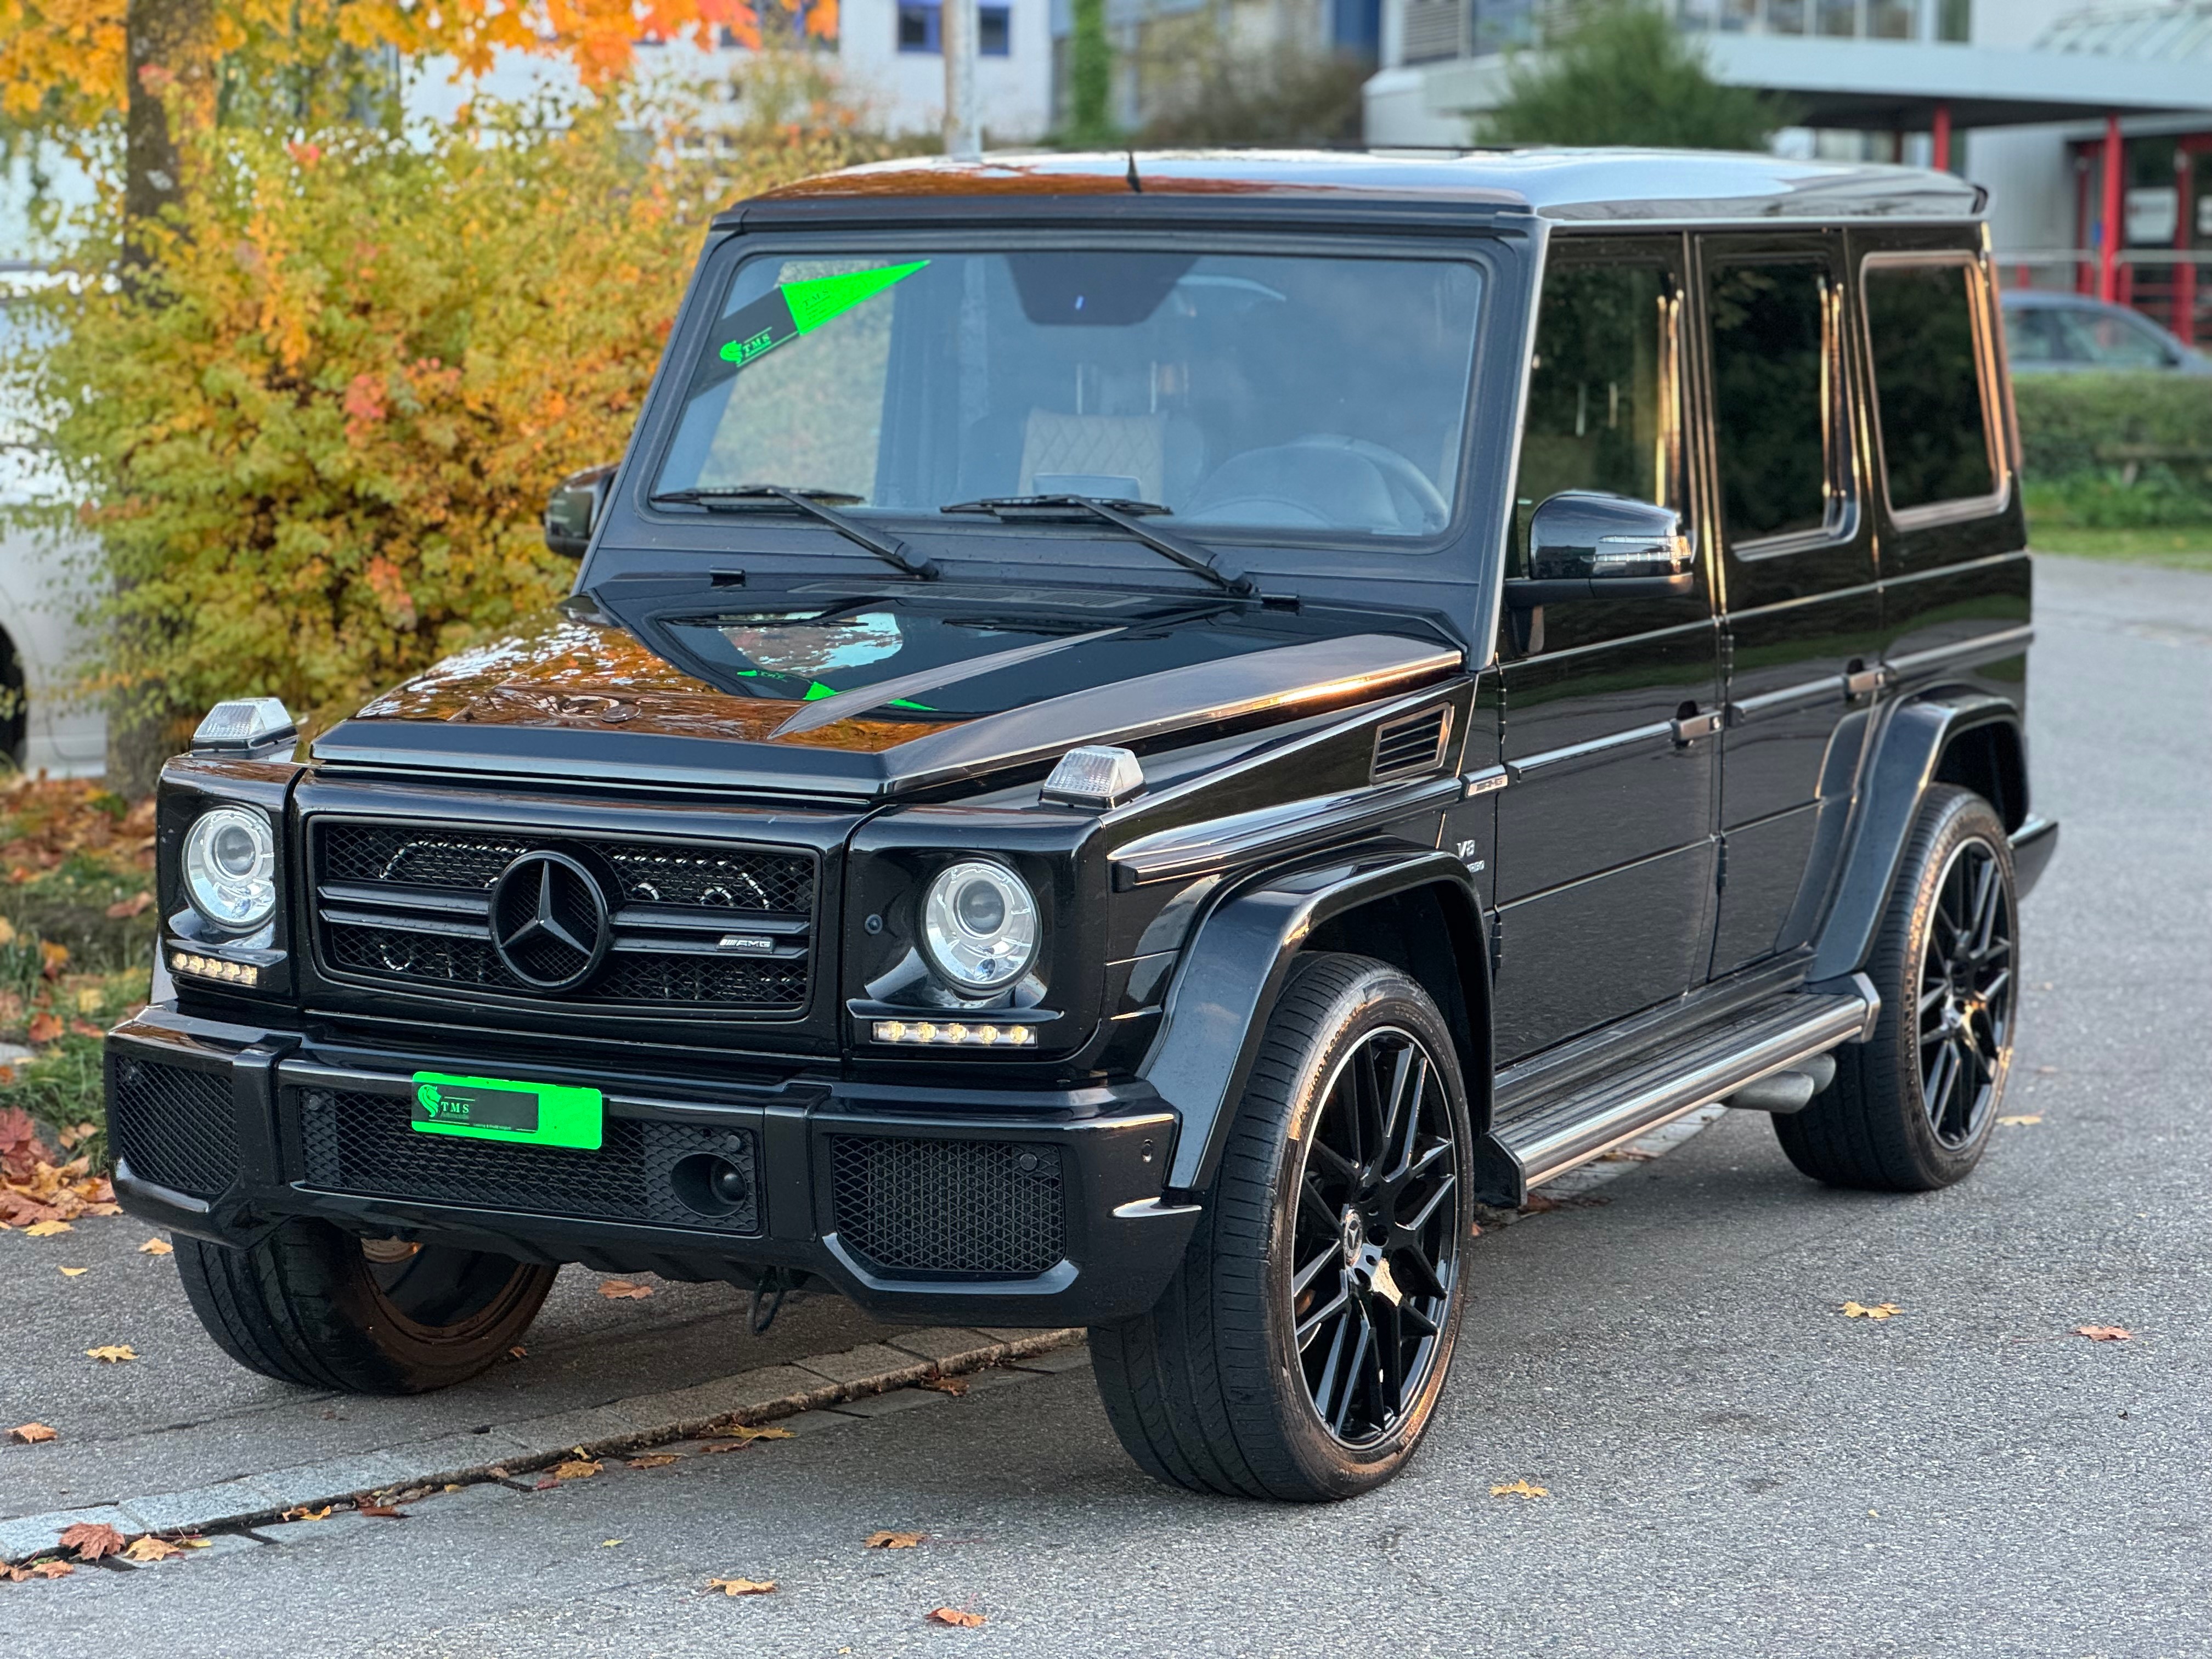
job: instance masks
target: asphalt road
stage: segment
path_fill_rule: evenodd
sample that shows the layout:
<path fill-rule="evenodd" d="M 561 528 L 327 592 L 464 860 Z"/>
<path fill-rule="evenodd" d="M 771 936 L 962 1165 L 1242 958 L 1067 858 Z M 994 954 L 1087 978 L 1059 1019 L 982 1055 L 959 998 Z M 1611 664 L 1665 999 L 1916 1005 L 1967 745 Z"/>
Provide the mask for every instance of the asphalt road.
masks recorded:
<path fill-rule="evenodd" d="M 2212 812 L 2212 578 L 2053 560 L 2042 568 L 2032 711 L 2039 806 L 2065 823 L 2057 862 L 2025 910 L 2027 995 L 2011 1115 L 1978 1176 L 1945 1194 L 1899 1198 L 1822 1190 L 1790 1169 L 1764 1120 L 1737 1115 L 1602 1189 L 1603 1203 L 1532 1218 L 1475 1246 L 1476 1295 L 1452 1389 L 1424 1455 L 1399 1482 L 1355 1504 L 1302 1510 L 1192 1497 L 1148 1482 L 1115 1444 L 1079 1364 L 745 1450 L 523 1492 L 490 1486 L 427 1501 L 407 1521 L 331 1521 L 182 1562 L 0 1589 L 0 1655 L 298 1655 L 1376 1654 L 2179 1656 L 2212 1652 L 2212 1443 L 2207 1440 L 2212 1243 L 2200 1218 L 2211 1136 L 2201 1041 L 2212 1019 L 2212 903 L 2203 867 Z M 620 1367 L 625 1329 L 588 1307 L 557 1328 L 565 1365 Z M 179 1334 L 175 1375 L 232 1399 L 262 1385 L 222 1382 Z M 706 1592 L 709 1577 L 775 1579 L 775 1594 L 740 1600 Z M 863 1549 L 881 1527 L 930 1534 L 912 1550 Z M 975 1630 L 924 1624 L 939 1604 L 983 1613 Z M 1843 1317 L 1844 1300 L 1900 1304 L 1886 1322 Z M 2083 1323 L 2127 1327 L 2132 1340 L 2094 1343 L 2072 1334 Z M 1492 1497 L 1492 1486 L 1526 1479 L 1547 1497 Z"/>

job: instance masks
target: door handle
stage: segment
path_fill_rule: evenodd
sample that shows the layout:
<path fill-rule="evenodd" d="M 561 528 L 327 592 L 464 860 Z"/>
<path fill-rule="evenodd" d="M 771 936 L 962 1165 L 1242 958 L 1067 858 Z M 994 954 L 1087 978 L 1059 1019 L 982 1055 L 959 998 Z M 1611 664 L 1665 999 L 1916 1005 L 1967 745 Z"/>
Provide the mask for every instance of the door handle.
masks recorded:
<path fill-rule="evenodd" d="M 1845 673 L 1844 684 L 1846 697 L 1853 699 L 1873 695 L 1885 687 L 1893 677 L 1893 672 L 1884 664 L 1869 667 L 1854 667 Z"/>
<path fill-rule="evenodd" d="M 1723 716 L 1719 711 L 1712 711 L 1677 717 L 1671 723 L 1674 741 L 1678 745 L 1686 745 L 1698 739 L 1713 735 L 1723 730 Z"/>

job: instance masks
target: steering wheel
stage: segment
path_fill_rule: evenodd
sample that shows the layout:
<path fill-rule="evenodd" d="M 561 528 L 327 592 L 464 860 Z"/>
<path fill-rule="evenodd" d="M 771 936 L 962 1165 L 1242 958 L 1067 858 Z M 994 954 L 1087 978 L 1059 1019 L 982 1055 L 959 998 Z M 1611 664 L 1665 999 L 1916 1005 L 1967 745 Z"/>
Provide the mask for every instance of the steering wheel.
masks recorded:
<path fill-rule="evenodd" d="M 1415 463 L 1396 450 L 1364 439 L 1334 434 L 1313 434 L 1279 447 L 1285 449 L 1316 449 L 1352 453 L 1362 457 L 1383 472 L 1401 514 L 1401 528 L 1419 532 L 1439 531 L 1450 519 L 1450 506 L 1437 487 Z M 1401 492 L 1419 511 L 1419 521 L 1407 525 L 1404 506 L 1396 500 Z"/>
<path fill-rule="evenodd" d="M 1335 434 L 1313 434 L 1280 444 L 1234 456 L 1220 471 L 1267 457 L 1296 457 L 1300 452 L 1357 455 L 1382 475 L 1401 532 L 1419 533 L 1441 529 L 1449 518 L 1449 506 L 1439 489 L 1412 460 L 1389 447 L 1362 439 Z M 1239 491 L 1232 498 L 1238 506 L 1278 507 L 1317 526 L 1328 523 L 1327 516 L 1308 501 L 1270 494 L 1249 494 Z M 1231 503 L 1223 501 L 1201 510 L 1195 517 L 1219 511 Z M 1194 507 L 1204 499 L 1208 485 L 1202 484 L 1193 498 Z"/>

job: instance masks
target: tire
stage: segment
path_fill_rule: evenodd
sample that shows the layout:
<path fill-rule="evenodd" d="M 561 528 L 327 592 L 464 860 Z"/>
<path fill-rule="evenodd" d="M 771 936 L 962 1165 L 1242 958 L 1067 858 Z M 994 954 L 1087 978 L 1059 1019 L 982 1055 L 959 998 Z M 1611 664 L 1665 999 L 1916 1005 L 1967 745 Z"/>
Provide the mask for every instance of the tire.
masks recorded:
<path fill-rule="evenodd" d="M 365 1241 L 324 1221 L 295 1218 L 243 1249 L 177 1236 L 174 1255 L 188 1298 L 206 1330 L 234 1360 L 264 1375 L 313 1388 L 380 1395 L 425 1392 L 464 1381 L 494 1364 L 527 1330 L 551 1285 L 556 1269 L 455 1247 L 425 1244 L 409 1252 L 395 1241 Z M 369 1252 L 380 1245 L 388 1260 L 372 1260 Z"/>
<path fill-rule="evenodd" d="M 1832 1185 L 1895 1192 L 1930 1192 L 1970 1174 L 1985 1149 L 2008 1079 L 2017 1024 L 2017 909 L 2008 837 L 1989 803 L 1965 789 L 1931 787 L 1915 823 L 1865 969 L 1881 994 L 1882 1008 L 1871 1041 L 1839 1048 L 1834 1083 L 1801 1112 L 1774 1119 L 1782 1149 L 1801 1172 Z"/>
<path fill-rule="evenodd" d="M 1094 1368 L 1109 1420 L 1134 1461 L 1157 1479 L 1196 1491 L 1297 1501 L 1344 1499 L 1382 1485 L 1413 1455 L 1444 1383 L 1461 1321 L 1472 1143 L 1464 1088 L 1449 1030 L 1425 991 L 1399 969 L 1357 956 L 1315 954 L 1299 959 L 1273 1010 L 1204 1214 L 1178 1274 L 1149 1314 L 1090 1331 Z"/>

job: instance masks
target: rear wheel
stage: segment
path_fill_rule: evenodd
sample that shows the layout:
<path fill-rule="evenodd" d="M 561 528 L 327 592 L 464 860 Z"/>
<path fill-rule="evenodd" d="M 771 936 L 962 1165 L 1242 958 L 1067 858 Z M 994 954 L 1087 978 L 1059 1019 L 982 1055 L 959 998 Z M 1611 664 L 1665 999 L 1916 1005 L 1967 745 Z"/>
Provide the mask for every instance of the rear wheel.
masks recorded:
<path fill-rule="evenodd" d="M 1094 1365 L 1110 1421 L 1136 1461 L 1158 1478 L 1197 1490 L 1307 1501 L 1347 1498 L 1382 1484 L 1407 1462 L 1428 1424 L 1445 1379 L 1461 1317 L 1464 1205 L 1471 1178 L 1471 1139 L 1463 1086 L 1448 1030 L 1422 988 L 1394 968 L 1355 956 L 1316 955 L 1300 961 L 1273 1011 L 1203 1220 L 1176 1279 L 1150 1314 L 1091 1332 Z"/>
<path fill-rule="evenodd" d="M 359 1237 L 323 1221 L 303 1218 L 286 1222 L 256 1245 L 240 1249 L 179 1236 L 174 1254 L 188 1298 L 209 1334 L 239 1363 L 272 1377 L 311 1387 L 368 1394 L 415 1394 L 457 1383 L 489 1367 L 527 1329 L 551 1286 L 556 1269 L 458 1247 Z"/>
<path fill-rule="evenodd" d="M 1930 790 L 1916 824 L 1867 969 L 1883 1000 L 1873 1040 L 1838 1049 L 1835 1083 L 1802 1111 L 1774 1119 L 1783 1150 L 1801 1171 L 1830 1183 L 1893 1191 L 1930 1191 L 1964 1178 L 1984 1152 L 2009 1071 L 2017 999 L 2015 903 L 2008 837 L 1988 802 L 1967 791 L 1942 786 Z"/>

